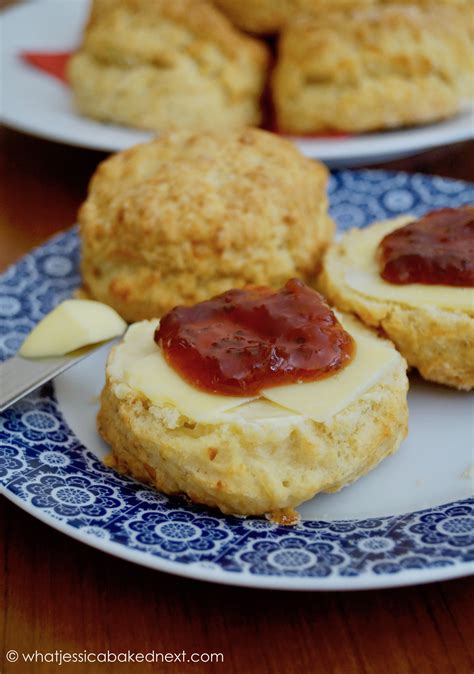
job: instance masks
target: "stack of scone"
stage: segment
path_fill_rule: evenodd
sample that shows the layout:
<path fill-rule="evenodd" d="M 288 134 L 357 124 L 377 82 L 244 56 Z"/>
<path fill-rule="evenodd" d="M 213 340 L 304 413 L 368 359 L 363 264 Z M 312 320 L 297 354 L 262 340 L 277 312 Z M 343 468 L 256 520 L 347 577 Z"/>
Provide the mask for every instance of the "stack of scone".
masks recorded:
<path fill-rule="evenodd" d="M 246 127 L 262 122 L 261 99 L 267 78 L 270 51 L 264 42 L 240 32 L 240 28 L 261 34 L 280 32 L 277 62 L 271 79 L 274 111 L 279 128 L 292 133 L 311 133 L 334 129 L 361 131 L 426 122 L 454 114 L 472 85 L 473 54 L 469 7 L 464 2 L 417 2 L 290 0 L 212 4 L 203 0 L 95 0 L 83 45 L 69 66 L 78 108 L 96 118 L 164 131 L 158 138 L 115 155 L 100 164 L 80 212 L 82 295 L 111 305 L 132 327 L 109 356 L 98 421 L 99 432 L 112 449 L 109 464 L 169 494 L 179 494 L 227 513 L 271 516 L 279 522 L 294 523 L 294 507 L 320 492 L 334 492 L 358 478 L 398 449 L 407 431 L 407 366 L 415 367 L 425 379 L 465 390 L 474 388 L 474 207 L 439 212 L 418 220 L 412 216 L 348 234 L 333 244 L 334 224 L 328 214 L 327 168 L 302 156 L 292 143 L 268 132 Z"/>
<path fill-rule="evenodd" d="M 265 123 L 289 134 L 317 134 L 333 130 L 360 132 L 432 122 L 456 114 L 474 93 L 474 12 L 470 0 L 238 0 L 94 0 L 81 47 L 69 64 L 69 75 L 76 107 L 81 113 L 94 118 L 159 131 L 181 128 L 227 130 Z M 272 73 L 269 68 L 271 49 L 264 36 L 279 34 Z"/>

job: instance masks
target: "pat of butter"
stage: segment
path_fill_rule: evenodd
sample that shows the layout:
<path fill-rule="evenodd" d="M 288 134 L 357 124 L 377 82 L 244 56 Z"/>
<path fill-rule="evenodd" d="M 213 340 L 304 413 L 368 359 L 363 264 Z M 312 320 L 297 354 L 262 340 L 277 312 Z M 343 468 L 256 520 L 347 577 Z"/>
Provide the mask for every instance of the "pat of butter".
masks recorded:
<path fill-rule="evenodd" d="M 244 398 L 207 393 L 190 385 L 169 366 L 160 349 L 156 348 L 150 353 L 150 345 L 153 341 L 153 333 L 156 323 L 144 322 L 131 326 L 121 347 L 121 372 L 129 387 L 140 392 L 153 403 L 159 404 L 168 403 L 177 408 L 181 414 L 197 422 L 217 423 L 228 417 L 228 413 L 243 405 L 246 418 L 255 419 L 259 417 L 259 406 L 264 398 L 267 404 L 262 417 L 285 417 L 289 411 L 318 422 L 325 422 L 363 394 L 402 359 L 390 344 L 374 335 L 349 316 L 336 314 L 344 327 L 355 338 L 356 352 L 350 363 L 338 373 L 315 382 L 275 387 L 262 391 L 261 396 Z M 275 414 L 270 414 L 268 405 L 275 405 Z M 256 406 L 254 415 L 251 409 L 252 405 Z"/>
<path fill-rule="evenodd" d="M 102 303 L 90 300 L 72 299 L 61 303 L 42 320 L 25 339 L 19 351 L 20 355 L 27 358 L 35 358 L 61 356 L 86 346 L 111 339 L 124 333 L 127 325 L 114 309 Z"/>
<path fill-rule="evenodd" d="M 474 314 L 474 289 L 450 286 L 416 284 L 398 285 L 387 282 L 380 276 L 376 256 L 378 246 L 384 236 L 413 220 L 413 217 L 408 217 L 386 222 L 359 231 L 347 242 L 346 246 L 349 268 L 345 275 L 345 280 L 348 286 L 359 293 L 371 298 L 394 302 L 413 307 L 425 307 L 429 305 L 470 314 Z"/>

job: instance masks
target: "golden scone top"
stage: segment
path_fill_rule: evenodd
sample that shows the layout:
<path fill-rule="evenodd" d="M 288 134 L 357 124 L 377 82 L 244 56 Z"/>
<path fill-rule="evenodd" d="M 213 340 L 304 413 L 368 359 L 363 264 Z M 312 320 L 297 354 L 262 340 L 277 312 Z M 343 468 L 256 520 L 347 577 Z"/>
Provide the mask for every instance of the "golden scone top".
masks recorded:
<path fill-rule="evenodd" d="M 266 34 L 275 32 L 281 29 L 296 16 L 302 14 L 318 14 L 333 10 L 344 10 L 359 6 L 366 6 L 376 3 L 378 0 L 214 0 L 214 4 L 220 8 L 239 27 L 250 32 Z"/>
<path fill-rule="evenodd" d="M 334 226 L 328 215 L 326 189 L 328 173 L 323 165 L 303 157 L 291 143 L 261 130 L 248 129 L 232 133 L 196 133 L 183 131 L 166 134 L 149 143 L 137 146 L 108 159 L 100 165 L 90 184 L 89 195 L 80 212 L 82 247 L 82 271 L 85 288 L 91 297 L 111 304 L 128 321 L 160 316 L 179 304 L 190 304 L 207 299 L 230 288 L 251 285 L 280 286 L 293 276 L 311 280 L 322 252 L 332 238 Z"/>
<path fill-rule="evenodd" d="M 283 29 L 297 17 L 302 16 L 324 17 L 330 12 L 347 11 L 371 6 L 408 4 L 421 6 L 432 4 L 452 6 L 468 6 L 471 0 L 214 0 L 214 4 L 220 9 L 239 27 L 252 33 L 261 34 L 275 33 Z"/>
<path fill-rule="evenodd" d="M 263 44 L 242 34 L 233 27 L 227 19 L 204 0 L 94 0 L 90 17 L 85 31 L 83 48 L 104 60 L 131 65 L 134 58 L 140 61 L 148 61 L 165 67 L 172 64 L 180 52 L 187 51 L 193 54 L 202 65 L 213 55 L 208 50 L 212 44 L 230 58 L 239 58 L 239 50 L 246 49 L 258 63 L 267 63 L 267 50 Z"/>

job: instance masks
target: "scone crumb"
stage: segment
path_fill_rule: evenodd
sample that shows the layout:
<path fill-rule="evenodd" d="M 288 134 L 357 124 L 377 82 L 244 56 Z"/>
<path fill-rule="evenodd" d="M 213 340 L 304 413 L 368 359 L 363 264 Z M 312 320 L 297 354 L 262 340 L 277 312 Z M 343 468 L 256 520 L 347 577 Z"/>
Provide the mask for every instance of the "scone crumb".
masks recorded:
<path fill-rule="evenodd" d="M 107 467 L 116 469 L 117 467 L 117 462 L 113 452 L 110 452 L 104 457 L 103 462 Z"/>
<path fill-rule="evenodd" d="M 73 299 L 91 299 L 90 296 L 85 288 L 86 287 L 80 287 L 76 289 L 75 289 L 72 295 Z"/>
<path fill-rule="evenodd" d="M 283 509 L 278 509 L 270 513 L 266 513 L 265 517 L 270 521 L 279 525 L 284 526 L 294 526 L 300 521 L 301 517 L 299 513 L 292 508 L 281 508 Z"/>

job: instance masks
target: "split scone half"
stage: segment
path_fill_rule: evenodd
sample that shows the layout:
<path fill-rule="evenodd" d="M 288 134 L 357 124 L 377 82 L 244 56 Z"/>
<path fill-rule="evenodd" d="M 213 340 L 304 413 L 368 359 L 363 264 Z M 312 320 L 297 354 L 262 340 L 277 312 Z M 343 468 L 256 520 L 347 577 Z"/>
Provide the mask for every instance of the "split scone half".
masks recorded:
<path fill-rule="evenodd" d="M 330 12 L 313 17 L 301 17 L 287 25 L 280 38 L 277 64 L 273 74 L 272 88 L 277 128 L 282 132 L 307 134 L 338 130 L 356 133 L 428 123 L 452 116 L 462 109 L 474 92 L 474 13 L 471 5 L 430 2 L 417 4 L 376 5 L 347 12 Z"/>
<path fill-rule="evenodd" d="M 356 351 L 352 362 L 339 372 L 322 380 L 267 389 L 261 397 L 240 398 L 205 393 L 193 387 L 170 367 L 152 338 L 159 321 L 142 321 L 131 326 L 124 339 L 109 355 L 98 421 L 99 432 L 112 449 L 109 464 L 168 494 L 184 494 L 195 502 L 218 508 L 225 513 L 248 515 L 271 514 L 280 522 L 282 513 L 321 492 L 334 492 L 365 474 L 383 459 L 397 450 L 407 431 L 407 388 L 406 363 L 390 342 L 379 337 L 351 316 L 339 315 L 339 320 L 355 341 Z"/>
<path fill-rule="evenodd" d="M 260 124 L 261 118 L 260 100 L 264 87 L 269 59 L 268 50 L 264 44 L 242 34 L 211 4 L 202 0 L 94 0 L 90 17 L 84 33 L 83 44 L 68 65 L 68 75 L 75 105 L 81 114 L 100 120 L 158 131 L 178 128 L 227 130 Z"/>
<path fill-rule="evenodd" d="M 364 229 L 351 230 L 327 251 L 317 286 L 333 305 L 341 310 L 354 313 L 366 324 L 380 329 L 391 339 L 410 365 L 416 368 L 425 379 L 467 391 L 474 387 L 474 288 L 419 284 L 397 285 L 386 281 L 380 276 L 377 260 L 378 246 L 385 236 L 405 225 L 416 220 L 416 216 L 403 216 L 395 219 L 374 224 Z"/>

